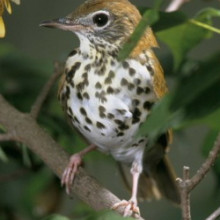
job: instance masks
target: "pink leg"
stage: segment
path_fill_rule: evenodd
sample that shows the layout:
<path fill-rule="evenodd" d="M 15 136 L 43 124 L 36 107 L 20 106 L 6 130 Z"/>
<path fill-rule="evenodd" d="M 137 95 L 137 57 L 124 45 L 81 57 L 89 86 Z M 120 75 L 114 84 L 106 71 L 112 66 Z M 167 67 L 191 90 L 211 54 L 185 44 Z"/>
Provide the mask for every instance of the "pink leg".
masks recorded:
<path fill-rule="evenodd" d="M 137 218 L 141 215 L 140 214 L 139 208 L 137 203 L 137 199 L 138 183 L 140 174 L 142 171 L 142 166 L 135 162 L 133 162 L 131 170 L 132 178 L 133 182 L 132 187 L 132 195 L 129 201 L 123 200 L 120 202 L 113 205 L 112 209 L 116 209 L 121 206 L 123 206 L 125 207 L 123 216 L 125 217 L 132 216 L 136 218 Z"/>
<path fill-rule="evenodd" d="M 61 179 L 61 183 L 62 187 L 64 184 L 66 187 L 66 193 L 69 194 L 70 194 L 70 191 L 72 183 L 74 179 L 76 172 L 77 174 L 78 168 L 82 163 L 82 159 L 84 155 L 91 151 L 95 150 L 97 147 L 94 145 L 90 145 L 90 146 L 81 151 L 77 153 L 72 155 L 70 158 L 69 162 L 64 171 Z"/>

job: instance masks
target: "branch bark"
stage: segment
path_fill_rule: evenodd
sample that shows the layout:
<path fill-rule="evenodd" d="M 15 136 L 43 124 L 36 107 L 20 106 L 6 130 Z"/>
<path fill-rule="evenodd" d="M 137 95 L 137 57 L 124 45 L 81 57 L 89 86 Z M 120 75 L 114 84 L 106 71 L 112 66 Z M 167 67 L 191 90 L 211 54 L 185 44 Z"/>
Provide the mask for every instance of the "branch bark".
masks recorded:
<path fill-rule="evenodd" d="M 183 177 L 182 179 L 178 178 L 177 181 L 179 186 L 180 192 L 181 203 L 182 215 L 183 220 L 191 220 L 190 201 L 190 194 L 188 190 L 188 186 L 190 181 L 190 168 L 185 166 L 183 168 Z"/>
<path fill-rule="evenodd" d="M 14 131 L 9 132 L 11 133 L 6 133 L 0 134 L 0 142 L 7 141 L 18 141 L 16 135 Z"/>
<path fill-rule="evenodd" d="M 36 122 L 34 118 L 29 114 L 25 114 L 20 112 L 11 105 L 5 100 L 0 93 L 0 124 L 4 126 L 7 132 L 15 131 L 16 137 L 27 146 L 44 161 L 45 164 L 60 178 L 64 169 L 68 162 L 69 156 Z M 84 169 L 80 168 L 78 173 L 75 178 L 71 190 L 70 196 L 77 196 L 95 210 L 100 210 L 109 209 L 116 203 L 120 201 L 116 196 L 106 189 L 101 185 L 92 177 L 88 175 Z M 121 208 L 116 211 L 122 215 L 123 213 L 123 208 Z M 141 220 L 142 218 L 138 218 Z"/>

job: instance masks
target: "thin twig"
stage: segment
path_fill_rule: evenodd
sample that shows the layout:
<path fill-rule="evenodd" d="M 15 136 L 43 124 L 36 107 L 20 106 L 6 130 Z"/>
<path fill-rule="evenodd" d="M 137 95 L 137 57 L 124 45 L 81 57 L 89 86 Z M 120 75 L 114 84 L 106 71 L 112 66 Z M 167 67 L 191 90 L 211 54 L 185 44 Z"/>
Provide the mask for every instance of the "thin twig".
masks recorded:
<path fill-rule="evenodd" d="M 52 87 L 57 79 L 62 73 L 63 68 L 63 64 L 56 62 L 55 61 L 54 70 L 54 74 L 53 74 L 45 85 L 40 93 L 37 98 L 35 102 L 31 108 L 31 110 L 30 115 L 34 118 L 36 119 L 38 116 L 43 104 L 47 97 Z"/>
<path fill-rule="evenodd" d="M 167 12 L 172 12 L 177 10 L 181 8 L 181 6 L 187 2 L 191 1 L 189 0 L 172 0 L 165 10 Z"/>
<path fill-rule="evenodd" d="M 217 158 L 219 156 L 220 150 L 220 133 L 219 133 L 217 138 L 214 144 L 214 145 L 213 149 L 209 152 L 209 155 L 205 162 L 202 165 L 198 170 L 196 174 L 192 177 L 190 181 L 190 185 L 189 189 L 190 191 L 201 182 L 201 181 L 209 171 Z"/>
<path fill-rule="evenodd" d="M 207 220 L 213 220 L 217 219 L 220 215 L 220 207 L 214 211 L 208 218 L 205 219 Z"/>
<path fill-rule="evenodd" d="M 182 216 L 183 220 L 191 220 L 190 202 L 190 194 L 188 188 L 190 180 L 190 168 L 185 166 L 183 168 L 183 179 L 179 178 L 177 180 L 179 186 L 181 201 Z"/>

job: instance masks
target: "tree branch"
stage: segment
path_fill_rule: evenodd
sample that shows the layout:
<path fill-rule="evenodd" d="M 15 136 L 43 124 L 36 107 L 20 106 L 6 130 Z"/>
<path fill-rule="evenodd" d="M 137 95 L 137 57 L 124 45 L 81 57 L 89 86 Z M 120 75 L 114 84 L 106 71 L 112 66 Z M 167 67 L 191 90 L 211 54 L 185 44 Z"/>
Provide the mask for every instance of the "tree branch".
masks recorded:
<path fill-rule="evenodd" d="M 209 171 L 217 158 L 219 156 L 220 150 L 220 133 L 219 133 L 217 138 L 214 144 L 213 148 L 209 153 L 209 155 L 205 162 L 202 165 L 198 170 L 196 174 L 191 178 L 190 182 L 189 191 L 190 191 L 201 182 L 201 181 Z"/>
<path fill-rule="evenodd" d="M 181 204 L 182 214 L 183 220 L 191 220 L 190 207 L 190 192 L 202 181 L 205 176 L 210 170 L 215 161 L 219 155 L 220 151 L 220 132 L 214 144 L 213 148 L 209 153 L 209 155 L 205 162 L 203 163 L 196 173 L 190 180 L 189 175 L 190 168 L 188 167 L 184 167 L 183 170 L 183 179 L 179 178 L 177 180 L 180 191 L 181 200 Z M 213 214 L 214 217 L 217 213 L 219 216 L 220 214 L 220 213 L 218 214 L 218 210 L 220 212 L 220 210 L 217 209 Z M 209 219 L 207 220 L 213 220 L 211 219 L 213 218 Z"/>
<path fill-rule="evenodd" d="M 190 179 L 189 181 L 190 175 L 190 168 L 185 166 L 183 168 L 183 179 L 179 178 L 177 180 L 179 186 L 180 192 L 181 203 L 182 215 L 183 220 L 191 220 L 190 203 L 190 194 L 188 190 L 188 186 Z"/>
<path fill-rule="evenodd" d="M 5 100 L 0 93 L 0 123 L 6 128 L 9 133 L 13 130 L 15 131 L 18 138 L 36 154 L 40 157 L 49 168 L 60 178 L 65 167 L 68 163 L 69 155 L 39 126 L 30 114 L 25 114 L 20 112 L 11 105 Z M 70 196 L 77 196 L 95 210 L 109 209 L 116 203 L 120 201 L 116 196 L 102 186 L 92 177 L 87 174 L 81 167 L 74 180 L 71 190 Z M 118 214 L 123 214 L 123 208 L 117 210 Z M 141 220 L 144 218 L 138 218 Z"/>
<path fill-rule="evenodd" d="M 55 63 L 54 68 L 54 72 L 48 81 L 45 85 L 40 93 L 37 98 L 35 102 L 31 108 L 31 112 L 30 113 L 32 117 L 36 119 L 38 116 L 43 104 L 47 97 L 51 89 L 58 77 L 62 74 L 63 70 L 64 67 L 62 63 L 56 62 Z"/>
<path fill-rule="evenodd" d="M 177 10 L 181 8 L 181 6 L 187 2 L 191 1 L 189 0 L 172 0 L 165 10 L 167 12 L 172 12 Z"/>

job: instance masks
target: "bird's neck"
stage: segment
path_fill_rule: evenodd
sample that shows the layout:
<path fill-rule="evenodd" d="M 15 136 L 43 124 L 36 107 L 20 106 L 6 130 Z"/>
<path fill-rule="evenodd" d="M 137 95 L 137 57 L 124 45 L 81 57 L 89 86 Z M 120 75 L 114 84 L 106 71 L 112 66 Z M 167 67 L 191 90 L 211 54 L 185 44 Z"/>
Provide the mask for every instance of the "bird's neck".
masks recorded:
<path fill-rule="evenodd" d="M 116 42 L 113 44 L 110 43 L 100 38 L 94 37 L 92 36 L 86 37 L 82 35 L 78 35 L 80 42 L 80 50 L 82 54 L 88 54 L 101 53 L 103 57 L 104 56 L 108 56 L 111 55 L 116 57 L 117 56 L 120 49 L 120 45 Z"/>

